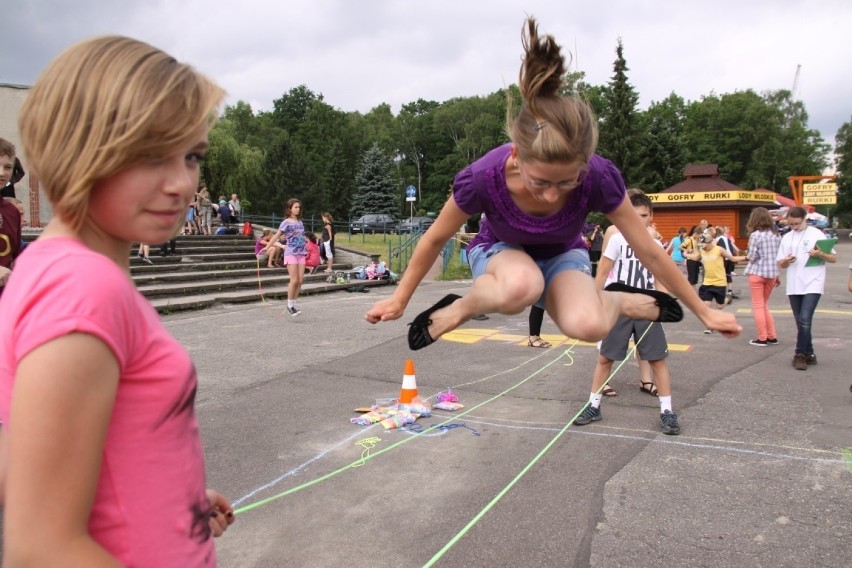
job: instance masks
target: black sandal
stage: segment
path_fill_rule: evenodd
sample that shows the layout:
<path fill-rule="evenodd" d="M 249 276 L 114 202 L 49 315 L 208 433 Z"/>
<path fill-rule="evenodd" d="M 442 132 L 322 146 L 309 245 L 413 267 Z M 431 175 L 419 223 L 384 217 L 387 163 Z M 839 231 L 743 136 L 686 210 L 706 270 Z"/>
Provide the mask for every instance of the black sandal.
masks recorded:
<path fill-rule="evenodd" d="M 654 382 L 648 382 L 640 381 L 640 390 L 643 392 L 652 396 L 658 396 L 658 390 Z"/>
<path fill-rule="evenodd" d="M 427 310 L 421 313 L 415 317 L 414 321 L 409 324 L 408 337 L 408 342 L 410 350 L 419 350 L 435 342 L 428 331 L 428 326 L 432 324 L 431 315 L 438 310 L 448 306 L 462 297 L 454 294 L 448 294 Z"/>
<path fill-rule="evenodd" d="M 633 287 L 619 282 L 613 282 L 605 288 L 606 291 L 632 293 L 638 293 L 650 296 L 655 299 L 655 303 L 659 308 L 659 315 L 657 319 L 652 321 L 663 322 L 680 322 L 683 318 L 683 311 L 676 298 L 664 292 Z"/>

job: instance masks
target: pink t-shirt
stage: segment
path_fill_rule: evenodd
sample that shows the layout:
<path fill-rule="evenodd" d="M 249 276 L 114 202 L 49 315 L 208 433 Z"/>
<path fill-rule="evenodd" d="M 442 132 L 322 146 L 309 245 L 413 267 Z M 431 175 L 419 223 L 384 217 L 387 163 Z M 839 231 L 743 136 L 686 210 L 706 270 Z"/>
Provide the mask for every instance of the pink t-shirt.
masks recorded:
<path fill-rule="evenodd" d="M 11 431 L 16 426 L 8 420 L 16 364 L 33 349 L 69 333 L 85 333 L 97 337 L 111 349 L 120 367 L 120 380 L 107 435 L 95 499 L 88 525 L 90 535 L 125 565 L 140 567 L 176 567 L 215 566 L 216 560 L 209 520 L 209 505 L 205 492 L 204 460 L 194 405 L 197 383 L 196 370 L 186 350 L 166 331 L 153 307 L 134 287 L 131 280 L 115 263 L 71 238 L 55 238 L 35 241 L 20 258 L 0 302 L 0 418 Z"/>

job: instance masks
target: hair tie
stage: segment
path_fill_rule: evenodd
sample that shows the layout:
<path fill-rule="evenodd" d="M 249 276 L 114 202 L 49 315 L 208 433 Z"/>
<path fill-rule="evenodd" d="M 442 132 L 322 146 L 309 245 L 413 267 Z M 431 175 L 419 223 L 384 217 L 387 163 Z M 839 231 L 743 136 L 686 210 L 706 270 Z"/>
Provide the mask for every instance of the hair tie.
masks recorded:
<path fill-rule="evenodd" d="M 540 131 L 548 124 L 547 121 L 540 121 L 542 122 L 537 122 L 535 126 L 535 131 Z"/>

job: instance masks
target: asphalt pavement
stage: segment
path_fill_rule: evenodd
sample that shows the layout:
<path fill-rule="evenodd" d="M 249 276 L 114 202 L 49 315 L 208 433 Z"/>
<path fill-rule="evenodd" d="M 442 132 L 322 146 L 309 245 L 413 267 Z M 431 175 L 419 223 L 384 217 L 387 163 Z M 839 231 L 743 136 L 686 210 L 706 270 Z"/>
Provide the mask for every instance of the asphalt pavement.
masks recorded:
<path fill-rule="evenodd" d="M 679 415 L 683 434 L 669 437 L 660 433 L 658 400 L 639 391 L 636 362 L 627 360 L 611 381 L 620 396 L 603 400 L 603 420 L 584 427 L 568 426 L 587 400 L 596 357 L 595 347 L 563 337 L 547 317 L 543 335 L 555 345 L 550 349 L 528 348 L 526 314 L 472 321 L 420 352 L 407 350 L 405 323 L 447 293 L 465 293 L 470 282 L 428 282 L 420 286 L 403 319 L 371 326 L 362 317 L 372 303 L 391 294 L 393 287 L 307 297 L 300 302 L 301 316 L 289 317 L 282 302 L 227 306 L 163 317 L 167 326 L 189 349 L 199 370 L 198 412 L 206 451 L 209 484 L 230 497 L 240 509 L 237 521 L 217 543 L 220 567 L 342 566 L 586 566 L 841 567 L 852 559 L 852 338 L 852 295 L 846 290 L 852 242 L 844 239 L 813 323 L 818 364 L 800 372 L 791 367 L 796 330 L 782 288 L 770 299 L 780 334 L 778 346 L 754 347 L 747 344 L 755 335 L 745 277 L 734 279 L 740 298 L 731 305 L 745 331 L 733 340 L 703 333 L 701 322 L 690 313 L 679 324 L 667 324 L 675 410 Z M 351 425 L 354 409 L 400 393 L 404 361 L 413 358 L 419 394 L 425 398 L 451 386 L 466 409 L 418 419 L 421 433 Z"/>

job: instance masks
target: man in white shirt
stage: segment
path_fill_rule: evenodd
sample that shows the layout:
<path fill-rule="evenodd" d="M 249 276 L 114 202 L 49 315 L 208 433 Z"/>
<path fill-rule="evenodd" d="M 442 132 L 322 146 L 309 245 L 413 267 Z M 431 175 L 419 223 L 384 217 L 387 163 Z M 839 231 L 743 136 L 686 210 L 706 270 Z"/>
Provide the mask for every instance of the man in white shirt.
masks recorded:
<path fill-rule="evenodd" d="M 797 327 L 797 339 L 795 353 L 792 363 L 796 370 L 807 370 L 808 365 L 816 365 L 817 361 L 812 342 L 812 323 L 814 312 L 824 290 L 826 274 L 826 262 L 834 263 L 837 259 L 836 251 L 832 248 L 830 252 L 823 252 L 815 243 L 825 239 L 823 232 L 807 224 L 805 208 L 792 206 L 787 213 L 787 224 L 790 229 L 782 238 L 777 257 L 779 268 L 787 270 L 786 279 L 786 290 Z"/>

